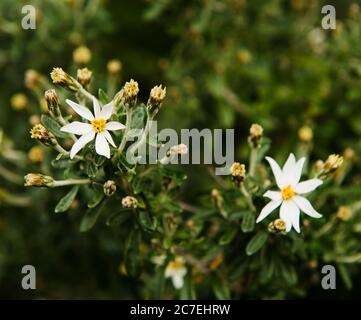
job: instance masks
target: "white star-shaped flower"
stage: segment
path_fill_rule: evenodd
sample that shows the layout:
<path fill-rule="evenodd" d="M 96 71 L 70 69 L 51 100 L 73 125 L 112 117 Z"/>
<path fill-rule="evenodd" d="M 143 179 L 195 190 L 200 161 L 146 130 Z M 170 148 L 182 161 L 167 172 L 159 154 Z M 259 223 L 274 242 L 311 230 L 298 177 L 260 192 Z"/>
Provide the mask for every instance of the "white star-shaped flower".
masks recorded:
<path fill-rule="evenodd" d="M 62 127 L 61 130 L 62 131 L 82 136 L 74 144 L 70 152 L 70 157 L 71 159 L 87 144 L 95 138 L 95 149 L 97 154 L 110 158 L 110 149 L 108 143 L 115 147 L 115 144 L 109 132 L 126 128 L 125 126 L 119 122 L 113 121 L 107 122 L 110 118 L 114 111 L 114 103 L 113 101 L 101 107 L 97 99 L 93 98 L 94 116 L 89 109 L 72 101 L 67 98 L 66 102 L 73 110 L 83 118 L 89 121 L 91 123 L 86 123 L 75 121 Z"/>
<path fill-rule="evenodd" d="M 280 218 L 286 222 L 286 232 L 289 232 L 293 226 L 298 233 L 300 232 L 300 224 L 299 219 L 301 210 L 310 217 L 317 218 L 323 217 L 312 206 L 310 202 L 305 197 L 301 196 L 314 190 L 324 182 L 319 179 L 311 179 L 301 182 L 298 181 L 300 180 L 305 159 L 304 157 L 296 161 L 295 156 L 291 153 L 288 158 L 282 169 L 279 166 L 274 159 L 267 157 L 266 158 L 270 165 L 274 175 L 278 188 L 279 186 L 280 191 L 267 191 L 263 196 L 272 200 L 263 208 L 257 219 L 257 223 L 264 219 L 274 210 L 280 206 Z"/>

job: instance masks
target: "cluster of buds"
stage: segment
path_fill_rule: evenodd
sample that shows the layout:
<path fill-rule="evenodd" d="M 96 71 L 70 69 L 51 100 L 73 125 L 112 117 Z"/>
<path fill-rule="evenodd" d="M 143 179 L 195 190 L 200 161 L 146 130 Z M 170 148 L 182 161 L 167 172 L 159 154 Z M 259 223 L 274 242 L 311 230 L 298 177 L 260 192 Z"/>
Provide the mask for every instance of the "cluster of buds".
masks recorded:
<path fill-rule="evenodd" d="M 130 209 L 130 208 L 134 209 L 137 208 L 138 204 L 138 200 L 135 198 L 131 196 L 127 196 L 122 199 L 122 207 L 125 208 Z"/>
<path fill-rule="evenodd" d="M 61 116 L 61 113 L 59 105 L 59 99 L 57 94 L 55 90 L 54 89 L 50 89 L 46 91 L 45 92 L 44 97 L 46 101 L 49 113 L 54 116 L 57 117 Z"/>
<path fill-rule="evenodd" d="M 268 231 L 271 233 L 273 233 L 280 234 L 278 233 L 285 234 L 286 226 L 286 224 L 284 220 L 280 219 L 277 219 L 273 221 L 268 225 Z"/>
<path fill-rule="evenodd" d="M 79 83 L 73 78 L 69 75 L 61 68 L 53 68 L 52 72 L 50 74 L 53 83 L 75 92 L 79 91 L 80 87 Z"/>
<path fill-rule="evenodd" d="M 235 185 L 239 185 L 244 181 L 246 173 L 245 165 L 238 162 L 234 162 L 231 167 L 230 170 L 232 176 L 232 180 L 237 184 Z"/>
<path fill-rule="evenodd" d="M 39 141 L 43 144 L 47 146 L 54 146 L 58 145 L 58 143 L 54 135 L 50 132 L 41 124 L 37 124 L 30 130 L 31 138 L 34 139 L 35 139 Z"/>
<path fill-rule="evenodd" d="M 117 187 L 115 181 L 111 180 L 109 180 L 105 182 L 103 186 L 104 194 L 109 197 L 115 194 Z"/>
<path fill-rule="evenodd" d="M 344 161 L 343 157 L 337 154 L 333 154 L 328 157 L 326 161 L 324 163 L 322 160 L 318 160 L 315 165 L 318 177 L 322 178 L 326 178 L 337 171 L 340 168 Z"/>
<path fill-rule="evenodd" d="M 252 124 L 252 125 L 250 128 L 248 140 L 250 144 L 253 148 L 257 148 L 261 145 L 260 144 L 263 134 L 263 129 L 260 125 L 256 124 Z"/>
<path fill-rule="evenodd" d="M 130 107 L 132 107 L 136 105 L 137 96 L 139 92 L 139 87 L 137 82 L 132 79 L 128 82 L 126 82 L 123 88 L 122 93 L 122 98 L 123 98 L 126 105 Z"/>
<path fill-rule="evenodd" d="M 25 182 L 24 186 L 29 187 L 29 186 L 34 187 L 53 187 L 55 183 L 55 181 L 52 177 L 48 176 L 38 173 L 28 173 L 24 178 Z"/>
<path fill-rule="evenodd" d="M 152 88 L 150 94 L 147 105 L 150 114 L 155 115 L 159 110 L 166 96 L 166 87 L 162 88 L 162 85 L 160 85 Z"/>

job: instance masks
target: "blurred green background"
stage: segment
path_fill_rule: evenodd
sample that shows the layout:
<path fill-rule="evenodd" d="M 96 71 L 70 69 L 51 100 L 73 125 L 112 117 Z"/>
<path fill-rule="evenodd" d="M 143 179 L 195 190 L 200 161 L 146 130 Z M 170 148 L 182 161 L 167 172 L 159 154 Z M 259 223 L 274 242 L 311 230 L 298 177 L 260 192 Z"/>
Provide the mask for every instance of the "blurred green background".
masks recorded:
<path fill-rule="evenodd" d="M 236 128 L 236 159 L 242 159 L 248 150 L 246 140 L 250 125 L 255 122 L 261 124 L 272 141 L 271 155 L 283 160 L 289 152 L 302 149 L 302 127 L 312 128 L 313 142 L 306 146 L 312 150 L 312 160 L 324 159 L 331 153 L 341 153 L 350 147 L 359 155 L 361 147 L 361 9 L 356 1 L 280 0 L 212 0 L 190 1 L 172 0 L 136 1 L 96 0 L 53 0 L 23 1 L 1 0 L 0 5 L 0 126 L 2 133 L 0 148 L 0 298 L 143 298 L 147 296 L 140 282 L 125 277 L 121 271 L 123 234 L 115 228 L 109 228 L 101 221 L 91 232 L 83 234 L 78 231 L 79 218 L 85 209 L 77 202 L 68 214 L 58 215 L 52 211 L 63 192 L 51 190 L 24 190 L 22 178 L 28 172 L 42 170 L 43 164 L 34 162 L 28 153 L 37 144 L 28 136 L 31 125 L 41 113 L 43 91 L 50 87 L 49 74 L 53 67 L 61 67 L 74 76 L 77 68 L 86 65 L 94 74 L 93 88 L 106 88 L 109 77 L 107 63 L 116 58 L 123 63 L 118 86 L 133 77 L 140 85 L 140 99 L 146 101 L 151 87 L 162 82 L 167 88 L 167 99 L 159 116 L 160 127 L 180 128 Z M 207 168 L 185 167 L 189 177 L 181 196 L 189 202 L 201 204 L 209 193 L 212 180 Z M 37 291 L 24 291 L 21 287 L 21 267 L 26 264 L 35 265 L 37 272 Z M 33 4 L 38 12 L 36 30 L 22 30 L 21 25 L 21 7 L 26 4 Z M 336 6 L 337 30 L 321 30 L 321 9 L 326 3 Z M 357 267 L 353 292 L 341 287 L 332 297 L 343 298 L 360 294 L 360 271 Z M 92 53 L 86 64 L 74 60 L 74 50 L 85 45 Z M 360 164 L 358 160 L 347 182 L 360 188 L 361 183 Z M 326 295 L 316 282 L 307 293 L 307 297 L 322 297 Z M 44 151 L 44 157 L 51 156 Z"/>

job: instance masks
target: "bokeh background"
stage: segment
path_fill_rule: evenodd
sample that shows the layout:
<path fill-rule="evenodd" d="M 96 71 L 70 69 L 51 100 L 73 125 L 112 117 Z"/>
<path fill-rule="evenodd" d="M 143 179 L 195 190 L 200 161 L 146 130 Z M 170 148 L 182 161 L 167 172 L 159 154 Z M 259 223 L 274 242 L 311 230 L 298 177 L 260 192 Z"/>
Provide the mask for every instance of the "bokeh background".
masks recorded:
<path fill-rule="evenodd" d="M 346 148 L 351 148 L 357 156 L 361 148 L 361 8 L 358 1 L 278 0 L 207 0 L 191 1 L 171 0 L 137 1 L 102 0 L 51 0 L 25 1 L 1 0 L 0 6 L 0 298 L 100 298 L 146 298 L 142 284 L 123 275 L 121 265 L 123 234 L 116 228 L 110 228 L 102 221 L 88 233 L 79 233 L 79 220 L 84 208 L 76 201 L 68 214 L 55 214 L 53 209 L 62 194 L 59 190 L 24 190 L 22 177 L 28 172 L 46 170 L 38 160 L 37 145 L 29 136 L 31 125 L 44 109 L 43 91 L 51 87 L 49 72 L 57 65 L 75 76 L 78 67 L 87 66 L 94 74 L 93 88 L 119 90 L 124 81 L 134 78 L 140 85 L 140 99 L 146 101 L 151 87 L 162 82 L 167 88 L 167 99 L 159 116 L 159 127 L 180 128 L 236 128 L 236 159 L 246 158 L 248 129 L 253 122 L 261 124 L 272 141 L 271 154 L 277 159 L 284 159 L 290 151 L 303 149 L 305 128 L 312 129 L 312 143 L 307 144 L 313 160 L 324 159 L 331 153 L 343 153 Z M 189 177 L 180 196 L 190 203 L 201 203 L 210 192 L 213 181 L 208 168 L 184 167 Z M 341 283 L 331 297 L 342 298 L 360 295 L 361 271 L 357 264 L 352 269 L 353 287 L 348 289 Z M 37 267 L 37 291 L 24 291 L 21 287 L 21 267 L 27 263 Z M 321 30 L 321 7 L 326 4 L 335 5 L 337 14 L 337 30 Z M 36 30 L 22 30 L 21 25 L 21 7 L 26 4 L 33 4 L 37 11 Z M 360 163 L 357 159 L 347 180 L 352 187 L 352 200 L 358 200 L 361 182 Z M 108 64 L 111 59 L 121 60 L 122 66 L 116 89 L 110 86 Z M 307 298 L 331 296 L 319 288 L 319 281 L 305 293 Z M 84 49 L 80 59 L 76 54 L 79 47 Z M 51 157 L 44 148 L 41 157 Z M 360 233 L 352 239 L 361 241 Z M 317 278 L 318 270 L 309 273 Z"/>

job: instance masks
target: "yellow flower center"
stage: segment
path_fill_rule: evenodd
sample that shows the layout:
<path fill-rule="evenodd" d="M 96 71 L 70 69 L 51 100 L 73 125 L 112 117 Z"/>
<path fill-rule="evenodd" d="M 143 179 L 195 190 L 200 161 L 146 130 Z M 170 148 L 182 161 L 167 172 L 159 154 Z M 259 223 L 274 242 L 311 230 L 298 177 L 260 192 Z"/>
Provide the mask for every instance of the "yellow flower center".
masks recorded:
<path fill-rule="evenodd" d="M 104 131 L 106 126 L 106 120 L 102 119 L 95 119 L 91 121 L 92 126 L 95 132 L 100 133 Z"/>
<path fill-rule="evenodd" d="M 296 196 L 296 194 L 292 188 L 291 185 L 288 186 L 282 189 L 282 192 L 281 190 L 283 200 L 290 200 L 295 194 Z"/>
<path fill-rule="evenodd" d="M 184 266 L 183 262 L 175 260 L 174 261 L 170 261 L 168 264 L 168 268 L 172 270 L 179 270 L 183 268 Z"/>

